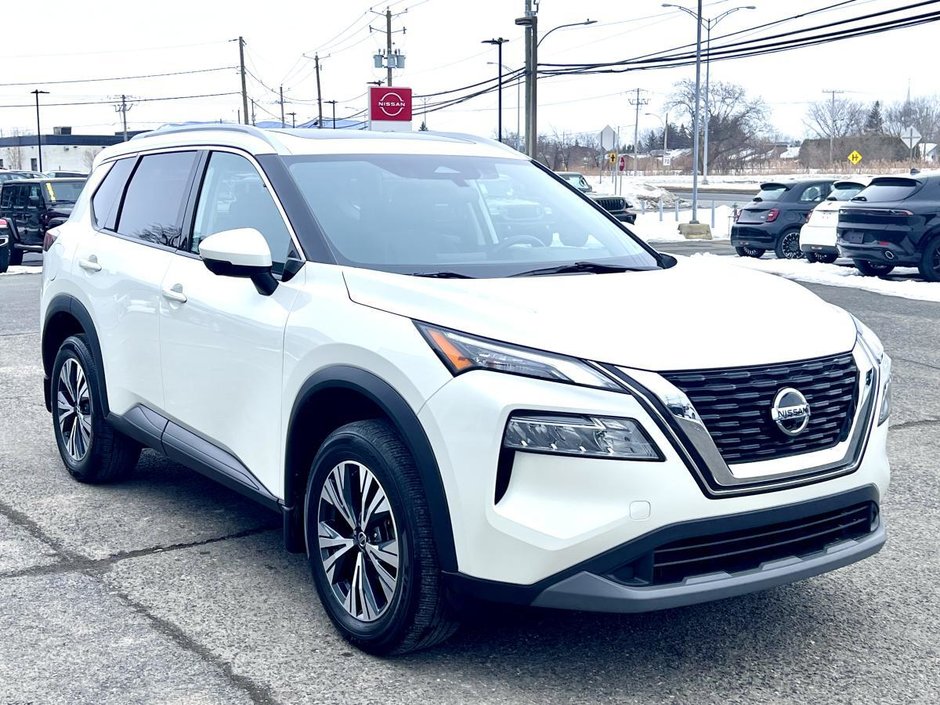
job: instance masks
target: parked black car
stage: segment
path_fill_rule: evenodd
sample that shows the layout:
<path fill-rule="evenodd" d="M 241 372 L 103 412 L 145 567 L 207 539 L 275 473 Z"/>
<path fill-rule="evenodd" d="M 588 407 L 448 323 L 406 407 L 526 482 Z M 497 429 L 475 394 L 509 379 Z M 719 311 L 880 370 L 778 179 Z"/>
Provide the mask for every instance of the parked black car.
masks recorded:
<path fill-rule="evenodd" d="M 11 242 L 11 230 L 7 220 L 0 218 L 0 275 L 8 270 L 10 264 Z"/>
<path fill-rule="evenodd" d="M 635 224 L 637 214 L 629 209 L 633 207 L 626 199 L 621 196 L 595 193 L 592 186 L 586 180 L 583 175 L 577 172 L 555 172 L 563 179 L 586 195 L 620 221 Z"/>
<path fill-rule="evenodd" d="M 797 259 L 804 256 L 800 248 L 799 234 L 811 211 L 830 194 L 833 179 L 816 179 L 787 182 L 770 182 L 762 184 L 759 193 L 739 213 L 731 232 L 731 242 L 739 256 L 760 257 L 768 250 L 773 250 L 779 259 Z"/>
<path fill-rule="evenodd" d="M 11 236 L 10 249 L 10 263 L 16 265 L 22 263 L 23 253 L 27 251 L 40 252 L 46 230 L 66 220 L 87 179 L 81 178 L 52 179 L 51 178 L 5 181 L 0 189 L 0 217 L 8 222 Z"/>
<path fill-rule="evenodd" d="M 868 276 L 888 274 L 895 266 L 915 266 L 926 281 L 940 281 L 940 174 L 926 176 L 878 177 L 840 210 L 837 232 L 839 249 L 843 256 L 851 258 L 860 272 Z"/>

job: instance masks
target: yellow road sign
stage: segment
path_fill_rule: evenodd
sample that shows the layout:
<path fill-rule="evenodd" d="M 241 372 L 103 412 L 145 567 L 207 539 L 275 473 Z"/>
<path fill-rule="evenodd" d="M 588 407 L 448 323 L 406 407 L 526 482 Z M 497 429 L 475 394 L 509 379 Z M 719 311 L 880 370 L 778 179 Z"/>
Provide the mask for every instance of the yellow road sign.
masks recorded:
<path fill-rule="evenodd" d="M 861 153 L 856 150 L 852 150 L 854 151 L 848 155 L 848 159 L 853 165 L 857 165 L 863 158 Z"/>
<path fill-rule="evenodd" d="M 615 151 L 611 151 L 607 155 L 609 163 L 612 165 L 616 163 L 617 159 L 617 154 Z"/>

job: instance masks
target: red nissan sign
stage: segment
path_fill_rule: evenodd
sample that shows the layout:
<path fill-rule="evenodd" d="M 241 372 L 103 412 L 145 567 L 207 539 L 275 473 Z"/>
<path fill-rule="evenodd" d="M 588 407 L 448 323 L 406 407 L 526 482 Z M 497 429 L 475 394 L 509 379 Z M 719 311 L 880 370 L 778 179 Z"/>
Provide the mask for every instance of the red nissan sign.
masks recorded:
<path fill-rule="evenodd" d="M 412 121 L 412 89 L 396 87 L 370 87 L 370 116 L 372 121 Z"/>

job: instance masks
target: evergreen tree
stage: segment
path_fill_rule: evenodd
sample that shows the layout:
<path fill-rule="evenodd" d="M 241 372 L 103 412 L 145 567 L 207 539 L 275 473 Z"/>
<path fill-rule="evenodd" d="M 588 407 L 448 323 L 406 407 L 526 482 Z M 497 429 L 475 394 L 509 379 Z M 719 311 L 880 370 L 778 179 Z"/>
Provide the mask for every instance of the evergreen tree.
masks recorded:
<path fill-rule="evenodd" d="M 870 134 L 884 134 L 884 123 L 880 101 L 875 101 L 870 110 L 867 116 L 864 128 L 865 133 Z"/>

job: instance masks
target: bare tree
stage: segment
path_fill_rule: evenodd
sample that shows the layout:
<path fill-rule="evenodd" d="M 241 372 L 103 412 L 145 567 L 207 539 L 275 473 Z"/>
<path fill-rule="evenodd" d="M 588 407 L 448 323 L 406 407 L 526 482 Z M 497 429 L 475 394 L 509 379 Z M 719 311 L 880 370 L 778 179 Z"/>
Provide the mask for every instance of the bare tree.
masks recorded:
<path fill-rule="evenodd" d="M 900 136 L 911 126 L 917 129 L 925 141 L 935 141 L 940 135 L 940 99 L 936 96 L 918 97 L 891 105 L 885 110 L 884 123 L 884 130 L 887 135 Z"/>
<path fill-rule="evenodd" d="M 818 138 L 839 138 L 863 133 L 868 115 L 868 111 L 861 102 L 846 98 L 838 98 L 818 101 L 809 105 L 804 123 Z"/>
<path fill-rule="evenodd" d="M 82 163 L 88 170 L 90 172 L 92 168 L 94 160 L 98 153 L 103 150 L 99 148 L 89 148 L 83 151 L 82 158 Z"/>
<path fill-rule="evenodd" d="M 17 144 L 6 148 L 7 168 L 15 170 L 23 169 L 24 155 L 22 144 Z M 11 132 L 11 137 L 18 138 L 22 136 L 22 131 L 15 127 Z"/>
<path fill-rule="evenodd" d="M 769 131 L 767 105 L 759 98 L 749 98 L 744 88 L 736 84 L 721 82 L 712 82 L 710 89 L 709 107 L 707 116 L 709 133 L 709 166 L 717 171 L 738 168 L 755 151 L 760 149 L 764 140 L 761 136 Z M 676 84 L 667 106 L 671 111 L 676 109 L 692 119 L 694 115 L 695 95 L 694 81 L 686 79 Z M 669 144 L 674 144 L 671 134 Z"/>

